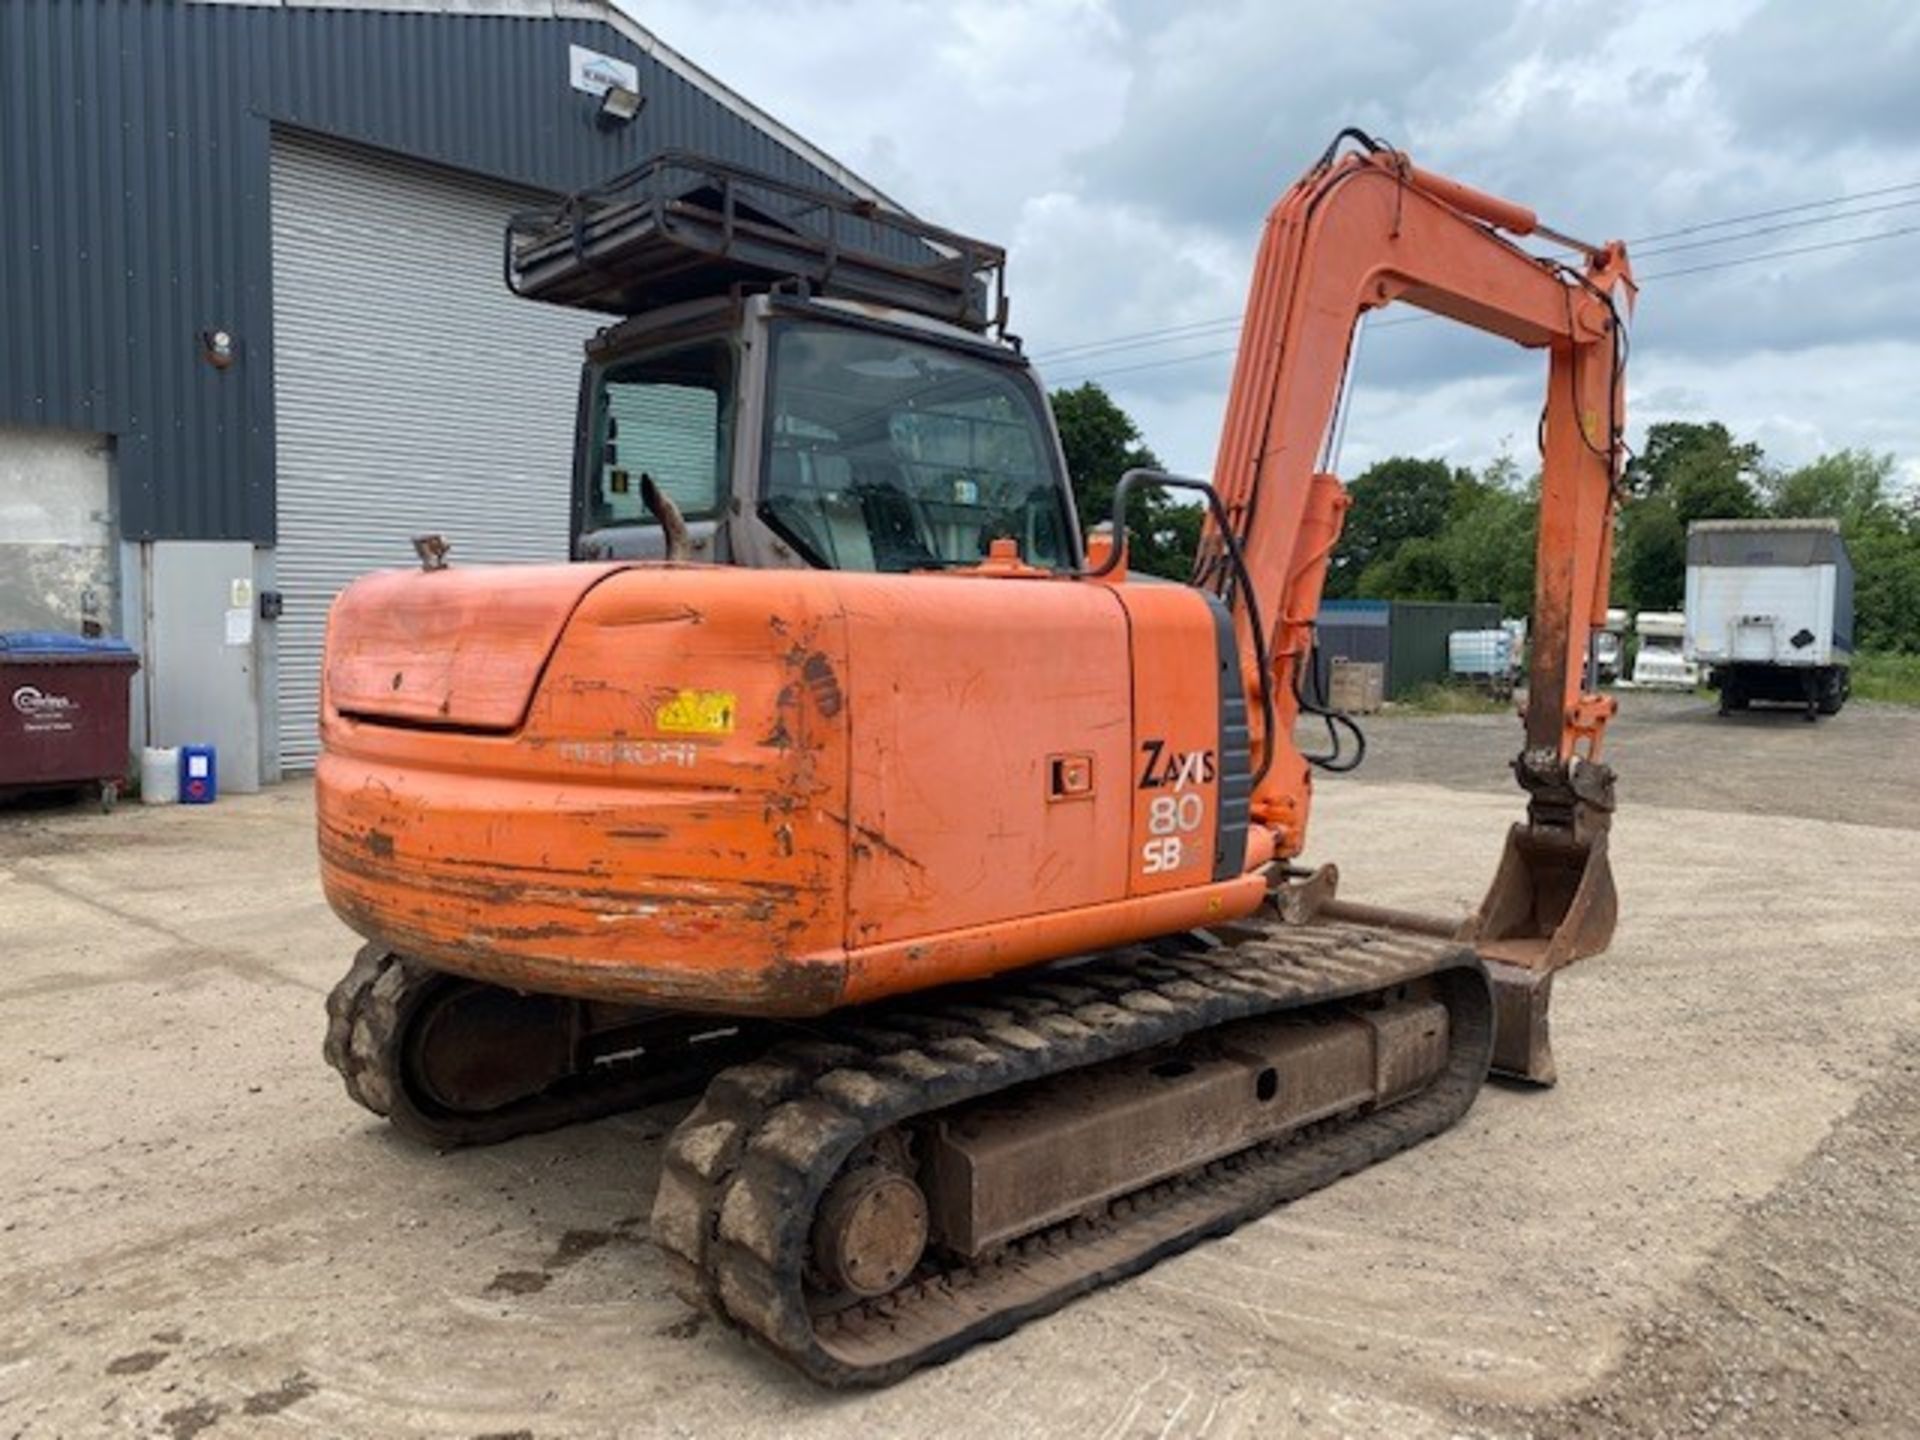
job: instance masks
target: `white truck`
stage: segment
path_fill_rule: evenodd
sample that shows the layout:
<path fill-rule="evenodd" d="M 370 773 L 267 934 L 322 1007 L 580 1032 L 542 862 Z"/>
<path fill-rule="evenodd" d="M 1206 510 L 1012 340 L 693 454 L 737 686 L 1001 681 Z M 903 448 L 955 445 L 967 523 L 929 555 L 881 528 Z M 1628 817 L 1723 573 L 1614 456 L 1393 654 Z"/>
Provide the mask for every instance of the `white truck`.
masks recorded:
<path fill-rule="evenodd" d="M 1599 684 L 1608 685 L 1616 683 L 1621 676 L 1624 633 L 1627 627 L 1627 612 L 1623 609 L 1611 608 L 1606 611 L 1606 624 L 1593 636 L 1594 660 Z"/>
<path fill-rule="evenodd" d="M 1836 521 L 1827 519 L 1695 521 L 1688 529 L 1684 657 L 1706 670 L 1709 684 L 1719 691 L 1721 713 L 1744 709 L 1755 700 L 1791 703 L 1803 707 L 1808 721 L 1838 712 L 1848 696 L 1853 624 L 1853 569 Z"/>
<path fill-rule="evenodd" d="M 1641 611 L 1634 618 L 1634 628 L 1638 643 L 1630 682 L 1637 688 L 1693 691 L 1699 684 L 1699 667 L 1684 656 L 1685 617 L 1681 612 Z"/>

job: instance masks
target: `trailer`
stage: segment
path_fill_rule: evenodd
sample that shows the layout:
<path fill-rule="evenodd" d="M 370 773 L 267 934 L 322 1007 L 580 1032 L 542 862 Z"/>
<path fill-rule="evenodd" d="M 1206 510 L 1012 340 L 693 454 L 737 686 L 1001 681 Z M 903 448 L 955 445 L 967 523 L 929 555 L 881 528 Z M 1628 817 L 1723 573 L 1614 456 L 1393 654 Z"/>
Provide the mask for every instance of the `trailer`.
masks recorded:
<path fill-rule="evenodd" d="M 1854 573 L 1837 521 L 1830 519 L 1696 521 L 1688 529 L 1684 657 L 1706 671 L 1709 685 L 1719 692 L 1721 713 L 1745 709 L 1756 700 L 1801 706 L 1808 721 L 1839 712 L 1850 692 Z"/>

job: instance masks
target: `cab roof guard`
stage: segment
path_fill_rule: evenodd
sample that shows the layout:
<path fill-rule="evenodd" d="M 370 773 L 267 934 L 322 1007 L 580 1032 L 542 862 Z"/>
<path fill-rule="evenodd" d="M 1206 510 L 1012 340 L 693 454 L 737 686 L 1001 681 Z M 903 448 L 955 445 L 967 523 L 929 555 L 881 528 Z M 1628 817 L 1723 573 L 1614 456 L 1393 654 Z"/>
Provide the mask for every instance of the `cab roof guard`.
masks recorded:
<path fill-rule="evenodd" d="M 508 290 L 524 298 L 628 316 L 673 303 L 748 290 L 779 288 L 906 309 L 981 332 L 1006 327 L 1005 250 L 942 228 L 862 197 L 811 187 L 692 152 L 667 149 L 612 179 L 551 205 L 521 211 L 508 218 L 502 264 Z"/>

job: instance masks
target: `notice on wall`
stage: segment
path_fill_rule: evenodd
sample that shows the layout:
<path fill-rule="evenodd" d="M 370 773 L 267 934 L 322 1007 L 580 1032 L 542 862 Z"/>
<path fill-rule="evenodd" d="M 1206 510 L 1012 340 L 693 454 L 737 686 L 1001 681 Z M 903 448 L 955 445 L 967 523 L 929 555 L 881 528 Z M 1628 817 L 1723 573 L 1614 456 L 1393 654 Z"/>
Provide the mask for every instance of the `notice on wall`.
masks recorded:
<path fill-rule="evenodd" d="M 599 97 L 615 86 L 637 93 L 639 89 L 638 67 L 630 63 L 578 45 L 569 45 L 570 83 L 574 89 Z"/>
<path fill-rule="evenodd" d="M 228 608 L 225 612 L 225 644 L 230 647 L 243 647 L 251 644 L 253 636 L 253 612 L 251 607 L 241 608 Z"/>

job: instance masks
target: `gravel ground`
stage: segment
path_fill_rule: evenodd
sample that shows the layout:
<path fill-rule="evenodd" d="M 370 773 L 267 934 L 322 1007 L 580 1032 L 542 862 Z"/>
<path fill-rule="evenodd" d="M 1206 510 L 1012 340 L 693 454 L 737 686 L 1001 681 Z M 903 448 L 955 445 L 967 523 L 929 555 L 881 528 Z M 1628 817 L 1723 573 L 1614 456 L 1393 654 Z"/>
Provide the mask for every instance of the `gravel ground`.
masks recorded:
<path fill-rule="evenodd" d="M 826 1396 L 680 1309 L 644 1233 L 669 1106 L 474 1153 L 424 1155 L 348 1104 L 318 1056 L 322 999 L 353 949 L 314 882 L 309 793 L 294 784 L 203 810 L 39 811 L 0 816 L 0 1342 L 0 1436 L 193 1435 L 1043 1435 L 1056 1436 L 1910 1434 L 1920 1431 L 1916 941 L 1920 928 L 1920 712 L 1857 705 L 1817 727 L 1783 716 L 1714 721 L 1708 702 L 1631 696 L 1617 734 L 1625 797 L 1614 844 L 1624 912 L 1614 949 L 1557 985 L 1554 1037 L 1563 1083 L 1547 1093 L 1494 1086 L 1448 1135 L 879 1395 Z M 1348 894 L 1389 904 L 1462 908 L 1477 898 L 1517 804 L 1500 768 L 1518 738 L 1510 719 L 1380 717 L 1367 771 L 1321 787 L 1313 858 L 1338 858 Z"/>
<path fill-rule="evenodd" d="M 1920 1035 L 1907 1035 L 1888 1074 L 1834 1130 L 1805 1165 L 1743 1215 L 1736 1229 L 1682 1295 L 1633 1327 L 1631 1347 L 1622 1365 L 1595 1393 L 1536 1415 L 1496 1414 L 1494 1429 L 1510 1431 L 1516 1421 L 1541 1435 L 1789 1437 L 1833 1433 L 1909 1437 L 1920 1420 L 1920 1176 Z"/>
<path fill-rule="evenodd" d="M 1494 1434 L 1783 1437 L 1843 1433 L 1909 1437 L 1920 1430 L 1920 1248 L 1911 1238 L 1920 1234 L 1920 1031 L 1900 1035 L 1880 1076 L 1806 1161 L 1767 1194 L 1744 1207 L 1733 1232 L 1684 1288 L 1630 1325 L 1624 1358 L 1590 1393 L 1549 1408 L 1462 1405 L 1462 1415 Z M 1655 805 L 1844 821 L 1902 829 L 1920 828 L 1920 770 L 1911 748 L 1920 731 L 1911 708 L 1855 701 L 1840 718 L 1809 726 L 1797 711 L 1757 710 L 1720 717 L 1711 698 L 1622 691 L 1608 756 L 1620 771 L 1623 806 Z M 1513 724 L 1508 717 L 1384 715 L 1367 719 L 1370 755 L 1356 782 L 1391 785 L 1420 777 L 1475 791 L 1502 789 Z M 1920 947 L 1900 943 L 1900 952 L 1920 960 Z"/>
<path fill-rule="evenodd" d="M 1914 708 L 1855 700 L 1841 714 L 1809 725 L 1799 711 L 1773 708 L 1719 716 L 1712 696 L 1616 690 L 1621 710 L 1608 732 L 1606 757 L 1617 768 L 1623 805 L 1681 806 L 1754 815 L 1781 815 L 1901 828 L 1920 825 L 1920 767 L 1910 751 L 1917 731 Z M 1513 784 L 1507 764 L 1516 749 L 1515 720 L 1507 714 L 1430 716 L 1390 713 L 1362 718 L 1369 743 L 1367 759 L 1353 779 L 1367 783 L 1418 782 L 1506 794 Z M 1302 741 L 1323 749 L 1322 734 L 1303 725 Z"/>

